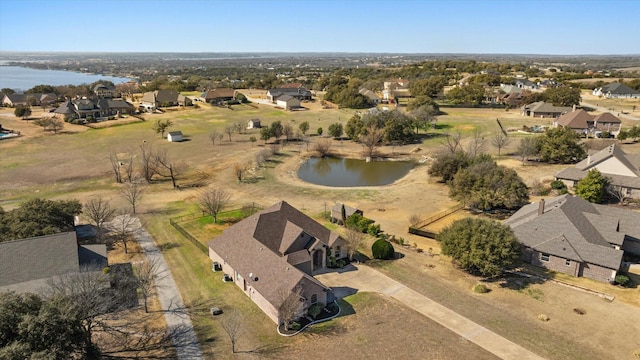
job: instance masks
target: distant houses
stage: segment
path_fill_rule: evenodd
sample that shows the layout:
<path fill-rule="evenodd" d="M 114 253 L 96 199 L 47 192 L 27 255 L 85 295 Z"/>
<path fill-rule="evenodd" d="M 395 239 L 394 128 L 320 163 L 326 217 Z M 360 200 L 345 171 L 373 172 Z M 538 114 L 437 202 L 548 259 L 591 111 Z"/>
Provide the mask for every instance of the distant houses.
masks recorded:
<path fill-rule="evenodd" d="M 177 91 L 169 89 L 158 90 L 144 93 L 139 106 L 146 111 L 152 111 L 162 107 L 181 106 L 188 106 L 192 105 L 192 100 L 178 93 Z"/>
<path fill-rule="evenodd" d="M 27 106 L 47 106 L 55 103 L 58 99 L 56 94 L 52 93 L 31 93 L 29 94 L 5 94 L 2 99 L 2 105 L 10 107 L 15 107 L 19 105 Z"/>
<path fill-rule="evenodd" d="M 640 98 L 640 92 L 622 83 L 615 82 L 603 86 L 599 88 L 594 89 L 592 93 L 596 96 L 601 96 L 607 98 Z"/>

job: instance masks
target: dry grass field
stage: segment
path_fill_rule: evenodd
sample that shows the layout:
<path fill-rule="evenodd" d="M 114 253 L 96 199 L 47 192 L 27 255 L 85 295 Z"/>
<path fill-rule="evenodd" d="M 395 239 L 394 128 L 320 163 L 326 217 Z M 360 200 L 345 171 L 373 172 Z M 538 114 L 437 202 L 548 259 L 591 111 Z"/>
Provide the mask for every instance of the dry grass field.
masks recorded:
<path fill-rule="evenodd" d="M 126 208 L 113 177 L 107 157 L 110 152 L 135 152 L 144 141 L 157 149 L 166 149 L 170 157 L 188 169 L 177 179 L 182 190 L 174 190 L 169 181 L 161 180 L 147 186 L 139 207 L 140 216 L 162 250 L 186 303 L 192 309 L 193 321 L 207 358 L 249 358 L 259 355 L 270 358 L 288 358 L 312 351 L 320 358 L 342 355 L 361 360 L 380 353 L 383 358 L 424 358 L 445 359 L 493 357 L 459 337 L 382 296 L 361 293 L 346 299 L 345 307 L 352 313 L 293 338 L 283 338 L 276 335 L 275 326 L 239 289 L 224 283 L 212 273 L 209 259 L 167 224 L 169 218 L 194 212 L 198 188 L 189 186 L 214 186 L 226 188 L 232 195 L 232 209 L 254 201 L 264 207 L 283 199 L 314 217 L 338 200 L 359 207 L 388 233 L 403 237 L 411 244 L 439 253 L 438 242 L 407 234 L 409 215 L 416 213 L 425 217 L 455 205 L 448 197 L 447 188 L 427 175 L 428 161 L 415 167 L 408 175 L 389 186 L 340 189 L 308 184 L 297 178 L 296 170 L 308 155 L 305 145 L 289 145 L 265 168 L 252 172 L 249 181 L 238 183 L 232 173 L 233 163 L 252 161 L 260 150 L 270 147 L 260 140 L 253 144 L 248 138 L 259 135 L 256 129 L 212 145 L 208 135 L 212 129 L 222 130 L 229 124 L 260 118 L 266 124 L 276 120 L 291 124 L 295 130 L 302 121 L 310 121 L 311 135 L 335 122 L 345 123 L 354 114 L 352 110 L 322 110 L 312 106 L 306 111 L 286 112 L 267 106 L 238 106 L 231 110 L 203 105 L 199 108 L 144 115 L 146 121 L 119 125 L 118 121 L 107 123 L 96 129 L 66 124 L 61 134 L 45 133 L 31 122 L 15 118 L 9 109 L 0 109 L 0 122 L 3 127 L 20 131 L 24 137 L 0 141 L 0 206 L 10 210 L 23 200 L 37 196 L 56 199 L 73 198 L 83 201 L 98 195 L 109 199 L 114 207 Z M 615 301 L 608 303 L 597 297 L 551 283 L 500 286 L 498 282 L 488 284 L 492 291 L 482 295 L 471 293 L 471 287 L 480 280 L 456 270 L 443 256 L 429 256 L 403 247 L 404 259 L 373 266 L 479 323 L 549 359 L 633 359 L 633 351 L 640 349 L 640 306 L 632 300 L 640 296 L 639 289 L 617 289 L 605 284 L 593 284 L 620 295 Z M 478 129 L 487 139 L 497 130 L 496 117 L 511 129 L 540 124 L 540 119 L 522 118 L 517 110 L 444 108 L 446 115 L 439 117 L 437 129 L 420 144 L 382 148 L 380 152 L 391 157 L 419 160 L 430 158 L 438 151 L 445 132 L 459 131 L 467 135 Z M 240 309 L 247 322 L 247 331 L 238 345 L 244 353 L 232 355 L 227 337 L 207 310 L 212 305 Z M 518 141 L 513 141 L 498 162 L 516 169 L 529 185 L 551 178 L 560 166 L 523 164 L 512 155 Z M 188 140 L 181 143 L 170 143 L 152 131 L 153 122 L 170 118 L 175 123 L 171 130 L 181 130 Z M 340 155 L 360 157 L 362 148 L 356 143 L 334 141 L 333 150 Z M 639 145 L 625 145 L 625 151 L 640 152 Z M 577 315 L 571 310 L 578 307 L 587 310 L 585 315 Z M 536 318 L 545 313 L 551 320 L 543 323 Z M 496 153 L 489 145 L 487 151 Z"/>

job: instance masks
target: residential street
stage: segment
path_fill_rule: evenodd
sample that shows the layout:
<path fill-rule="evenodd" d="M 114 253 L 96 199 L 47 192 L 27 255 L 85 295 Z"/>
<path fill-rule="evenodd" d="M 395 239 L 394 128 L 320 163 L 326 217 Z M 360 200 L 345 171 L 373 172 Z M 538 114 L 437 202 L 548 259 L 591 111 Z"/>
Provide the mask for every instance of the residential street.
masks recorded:
<path fill-rule="evenodd" d="M 158 265 L 157 269 L 158 279 L 155 284 L 162 310 L 164 313 L 167 324 L 168 331 L 170 331 L 175 345 L 178 359 L 192 360 L 193 359 L 204 359 L 189 316 L 175 282 L 161 252 L 160 252 L 150 235 L 142 227 L 140 221 L 136 217 L 132 230 L 135 238 L 141 246 L 149 261 L 155 261 Z"/>
<path fill-rule="evenodd" d="M 484 327 L 464 317 L 442 305 L 415 291 L 379 272 L 365 265 L 350 265 L 337 272 L 330 272 L 314 276 L 322 283 L 333 288 L 336 296 L 341 298 L 359 291 L 380 293 L 394 298 L 410 308 L 426 316 L 452 331 L 499 357 L 503 359 L 522 360 L 539 360 L 543 358 Z"/>

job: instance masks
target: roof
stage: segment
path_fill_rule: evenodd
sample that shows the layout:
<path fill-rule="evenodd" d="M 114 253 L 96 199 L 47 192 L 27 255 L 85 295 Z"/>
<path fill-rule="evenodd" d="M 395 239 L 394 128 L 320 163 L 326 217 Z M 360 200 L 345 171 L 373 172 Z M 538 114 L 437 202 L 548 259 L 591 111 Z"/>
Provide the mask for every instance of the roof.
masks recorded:
<path fill-rule="evenodd" d="M 58 106 L 59 107 L 54 110 L 54 113 L 63 114 L 74 114 L 75 112 L 75 107 L 71 100 L 69 100 Z"/>
<path fill-rule="evenodd" d="M 582 109 L 574 111 L 562 115 L 556 119 L 556 123 L 563 126 L 568 127 L 572 129 L 585 129 L 589 128 L 591 124 L 594 120 L 594 116 Z"/>
<path fill-rule="evenodd" d="M 621 95 L 632 94 L 636 94 L 640 95 L 639 91 L 635 90 L 628 86 L 624 84 L 616 82 L 602 86 L 602 92 L 605 93 L 616 94 Z"/>
<path fill-rule="evenodd" d="M 366 88 L 361 88 L 360 90 L 359 88 L 359 93 L 364 96 L 365 96 L 371 100 L 380 100 L 380 97 L 377 95 L 372 91 Z"/>
<path fill-rule="evenodd" d="M 173 136 L 182 136 L 182 132 L 180 131 L 170 131 L 168 134 L 168 135 Z"/>
<path fill-rule="evenodd" d="M 11 288 L 21 292 L 31 290 L 35 291 L 47 283 L 41 279 L 47 279 L 53 276 L 80 271 L 82 266 L 93 265 L 103 267 L 107 265 L 107 254 L 105 245 L 78 245 L 75 231 L 61 233 L 4 242 L 0 242 L 0 287 L 6 287 L 12 285 L 21 284 L 16 288 Z"/>
<path fill-rule="evenodd" d="M 640 230 L 636 224 L 640 224 L 640 213 L 590 203 L 582 198 L 567 194 L 549 199 L 544 204 L 543 214 L 539 214 L 540 202 L 526 205 L 508 219 L 505 223 L 511 227 L 520 242 L 527 247 L 556 256 L 576 261 L 589 263 L 612 269 L 618 270 L 622 261 L 623 251 L 615 249 L 612 245 L 622 245 L 626 233 L 635 237 L 640 236 Z"/>
<path fill-rule="evenodd" d="M 311 96 L 311 92 L 306 89 L 307 88 L 302 87 L 298 88 L 279 88 L 269 89 L 267 94 L 273 97 L 277 97 L 283 95 L 288 95 L 296 97 L 297 96 L 302 96 L 307 97 Z"/>
<path fill-rule="evenodd" d="M 204 92 L 202 97 L 206 99 L 230 98 L 232 98 L 235 96 L 235 89 L 229 88 L 218 88 Z"/>
<path fill-rule="evenodd" d="M 621 120 L 614 115 L 608 112 L 607 112 L 595 116 L 594 121 L 594 122 L 598 124 L 605 123 L 621 123 Z"/>
<path fill-rule="evenodd" d="M 532 112 L 556 113 L 564 114 L 572 111 L 572 107 L 559 107 L 552 104 L 541 101 L 526 105 L 524 109 L 528 109 Z"/>
<path fill-rule="evenodd" d="M 281 95 L 276 98 L 276 101 L 288 101 L 292 99 L 294 99 L 294 97 L 289 95 Z"/>
<path fill-rule="evenodd" d="M 589 170 L 596 168 L 604 175 L 609 177 L 612 185 L 630 188 L 640 189 L 640 155 L 630 155 L 623 152 L 615 143 L 594 154 L 590 154 L 587 158 L 577 163 L 575 167 L 563 169 L 554 176 L 559 179 L 564 179 L 577 181 L 585 177 Z M 605 162 L 607 166 L 600 166 L 604 164 Z"/>
<path fill-rule="evenodd" d="M 303 280 L 316 286 L 327 288 L 308 274 L 295 266 L 311 260 L 310 248 L 318 244 L 330 246 L 339 241 L 343 241 L 338 235 L 285 202 L 282 201 L 249 217 L 226 229 L 223 234 L 209 242 L 209 248 L 223 258 L 231 267 L 245 278 L 251 273 L 260 280 L 252 283 L 253 288 L 278 309 L 282 299 L 282 294 L 291 290 Z"/>
<path fill-rule="evenodd" d="M 337 213 L 340 217 L 342 213 L 342 207 L 344 204 L 345 210 L 345 214 L 347 218 L 357 212 L 363 213 L 362 212 L 362 211 L 356 208 L 347 205 L 342 203 L 337 203 L 332 207 L 331 211 L 332 215 Z"/>

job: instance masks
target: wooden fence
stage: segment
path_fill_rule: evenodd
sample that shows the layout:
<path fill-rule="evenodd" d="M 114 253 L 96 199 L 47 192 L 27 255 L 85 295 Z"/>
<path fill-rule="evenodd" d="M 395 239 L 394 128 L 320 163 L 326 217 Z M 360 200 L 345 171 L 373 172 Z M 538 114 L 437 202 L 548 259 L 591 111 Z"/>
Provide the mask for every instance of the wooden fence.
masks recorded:
<path fill-rule="evenodd" d="M 438 233 L 436 232 L 425 230 L 423 228 L 460 210 L 464 208 L 464 204 L 459 204 L 452 207 L 423 220 L 419 223 L 414 226 L 410 226 L 408 230 L 409 233 L 429 238 L 435 239 Z"/>
<path fill-rule="evenodd" d="M 172 226 L 181 234 L 188 240 L 194 244 L 201 251 L 208 256 L 208 247 L 199 241 L 183 228 L 176 222 L 175 223 L 174 219 L 170 219 L 169 221 Z"/>

